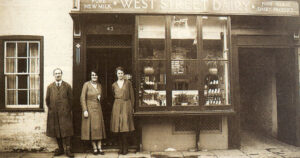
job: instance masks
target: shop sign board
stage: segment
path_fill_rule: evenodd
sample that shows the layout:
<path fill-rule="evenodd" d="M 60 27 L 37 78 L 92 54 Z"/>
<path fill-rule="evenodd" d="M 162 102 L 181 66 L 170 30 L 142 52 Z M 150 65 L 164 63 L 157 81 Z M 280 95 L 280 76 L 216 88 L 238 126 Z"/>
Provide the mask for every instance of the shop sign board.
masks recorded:
<path fill-rule="evenodd" d="M 152 14 L 210 14 L 233 15 L 256 15 L 279 16 L 299 16 L 299 7 L 297 1 L 288 1 L 254 0 L 80 0 L 80 11 L 83 12 L 113 13 L 129 13 Z"/>

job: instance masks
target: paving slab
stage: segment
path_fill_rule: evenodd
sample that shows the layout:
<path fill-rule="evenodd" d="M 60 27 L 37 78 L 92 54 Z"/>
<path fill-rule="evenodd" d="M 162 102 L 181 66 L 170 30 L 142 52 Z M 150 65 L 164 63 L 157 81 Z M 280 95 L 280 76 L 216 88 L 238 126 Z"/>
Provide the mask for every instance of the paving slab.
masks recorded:
<path fill-rule="evenodd" d="M 292 152 L 286 153 L 282 156 L 285 158 L 300 158 L 300 151 L 298 152 Z"/>
<path fill-rule="evenodd" d="M 259 152 L 256 153 L 254 152 L 246 154 L 249 156 L 247 157 L 254 158 L 284 158 L 282 156 L 278 155 L 275 154 L 267 151 L 263 152 Z"/>
<path fill-rule="evenodd" d="M 294 152 L 286 148 L 269 148 L 271 149 L 267 149 L 267 151 L 271 152 L 271 153 L 285 157 L 287 156 L 284 156 L 288 153 Z"/>
<path fill-rule="evenodd" d="M 136 153 L 132 152 L 127 153 L 129 154 L 123 155 L 119 155 L 119 158 L 151 158 L 151 156 L 150 152 L 138 152 Z"/>
<path fill-rule="evenodd" d="M 182 153 L 183 152 L 179 152 L 174 151 L 170 152 L 151 152 L 151 158 L 182 158 L 184 157 Z"/>
<path fill-rule="evenodd" d="M 20 158 L 21 157 L 23 153 L 0 153 L 0 158 Z"/>
<path fill-rule="evenodd" d="M 201 151 L 197 152 L 182 152 L 184 157 L 185 158 L 217 158 L 217 157 L 214 153 L 207 151 Z"/>
<path fill-rule="evenodd" d="M 91 153 L 87 154 L 86 158 L 118 158 L 118 156 L 119 156 L 117 152 L 105 152 L 105 154 L 103 155 L 94 155 Z"/>
<path fill-rule="evenodd" d="M 248 155 L 239 150 L 211 150 L 213 151 L 209 151 L 215 154 L 218 158 L 228 158 L 226 157 L 231 158 L 250 158 L 247 156 Z"/>
<path fill-rule="evenodd" d="M 25 153 L 20 157 L 23 158 L 53 158 L 53 153 Z"/>
<path fill-rule="evenodd" d="M 74 156 L 75 154 L 75 158 L 86 158 L 87 157 L 87 153 L 75 153 Z"/>
<path fill-rule="evenodd" d="M 252 158 L 270 158 L 268 157 L 276 158 L 280 158 L 278 157 L 282 158 L 282 156 L 275 154 L 267 150 L 263 149 L 260 150 L 256 149 L 248 149 L 246 150 L 240 150 L 243 152 L 249 157 Z"/>

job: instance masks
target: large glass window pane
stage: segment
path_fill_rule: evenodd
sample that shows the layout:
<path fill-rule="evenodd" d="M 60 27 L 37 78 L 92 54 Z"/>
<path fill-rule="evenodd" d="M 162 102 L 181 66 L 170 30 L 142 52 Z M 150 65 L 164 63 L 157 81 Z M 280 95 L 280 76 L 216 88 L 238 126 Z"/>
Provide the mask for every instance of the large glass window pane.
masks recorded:
<path fill-rule="evenodd" d="M 165 18 L 162 16 L 139 16 L 138 34 L 139 42 L 139 58 L 142 59 L 161 59 L 165 58 Z"/>
<path fill-rule="evenodd" d="M 29 76 L 30 80 L 29 88 L 32 89 L 39 89 L 40 82 L 39 84 L 40 79 L 39 75 L 31 75 Z"/>
<path fill-rule="evenodd" d="M 17 57 L 27 57 L 27 43 L 17 43 L 18 48 L 17 53 L 18 54 Z"/>
<path fill-rule="evenodd" d="M 14 75 L 8 75 L 7 78 L 7 89 L 16 89 L 16 76 Z"/>
<path fill-rule="evenodd" d="M 6 91 L 7 93 L 7 98 L 6 99 L 7 105 L 16 105 L 16 90 L 8 90 Z"/>
<path fill-rule="evenodd" d="M 153 39 L 151 38 L 160 39 L 164 39 L 165 37 L 165 17 L 163 16 L 139 16 L 138 36 L 138 38 L 148 38 Z"/>
<path fill-rule="evenodd" d="M 198 100 L 199 100 L 198 90 L 200 82 L 199 83 L 198 66 L 197 61 L 172 61 L 171 70 L 172 74 L 171 78 L 172 82 L 172 106 L 198 106 L 199 104 Z"/>
<path fill-rule="evenodd" d="M 16 59 L 12 58 L 7 58 L 6 61 L 6 73 L 14 73 L 16 70 Z"/>
<path fill-rule="evenodd" d="M 27 59 L 18 59 L 18 63 L 17 70 L 18 68 L 18 73 L 26 73 L 27 71 Z"/>
<path fill-rule="evenodd" d="M 29 72 L 32 73 L 39 73 L 39 59 L 37 58 L 30 58 L 29 61 Z"/>
<path fill-rule="evenodd" d="M 18 89 L 27 89 L 28 87 L 28 76 L 26 75 L 19 75 L 18 78 Z"/>
<path fill-rule="evenodd" d="M 30 51 L 29 49 L 30 53 L 30 57 L 38 57 L 39 56 L 38 51 L 38 43 L 29 43 L 29 47 Z"/>
<path fill-rule="evenodd" d="M 28 91 L 26 90 L 19 90 L 17 91 L 18 95 L 18 104 L 25 105 L 27 105 L 28 104 L 27 99 L 28 101 L 28 96 L 27 95 Z"/>
<path fill-rule="evenodd" d="M 16 43 L 6 43 L 6 57 L 16 57 L 15 53 L 16 51 Z"/>
<path fill-rule="evenodd" d="M 227 18 L 225 17 L 215 17 L 209 16 L 207 17 L 203 17 L 203 31 L 202 29 L 203 35 L 202 34 L 203 44 L 203 50 L 205 54 L 205 58 L 208 59 L 226 59 L 228 58 L 227 37 Z"/>
<path fill-rule="evenodd" d="M 163 39 L 139 39 L 139 58 L 144 59 L 164 59 L 165 57 L 165 40 Z"/>
<path fill-rule="evenodd" d="M 140 81 L 141 79 L 140 88 L 140 98 L 141 106 L 166 106 L 166 67 L 164 61 L 140 61 L 139 70 L 141 76 Z"/>
<path fill-rule="evenodd" d="M 205 106 L 216 105 L 226 105 L 230 104 L 229 78 L 227 77 L 229 76 L 228 69 L 228 62 L 226 61 L 205 61 L 206 67 L 206 74 L 203 79 L 204 85 Z"/>
<path fill-rule="evenodd" d="M 196 26 L 196 16 L 174 16 L 172 17 L 171 28 L 172 50 L 171 59 L 197 59 L 197 48 L 196 46 L 197 42 L 196 37 L 197 39 Z"/>
<path fill-rule="evenodd" d="M 29 104 L 34 104 L 32 105 L 37 104 L 39 104 L 39 90 L 30 90 L 30 94 L 29 92 L 30 96 L 29 98 L 30 100 Z"/>

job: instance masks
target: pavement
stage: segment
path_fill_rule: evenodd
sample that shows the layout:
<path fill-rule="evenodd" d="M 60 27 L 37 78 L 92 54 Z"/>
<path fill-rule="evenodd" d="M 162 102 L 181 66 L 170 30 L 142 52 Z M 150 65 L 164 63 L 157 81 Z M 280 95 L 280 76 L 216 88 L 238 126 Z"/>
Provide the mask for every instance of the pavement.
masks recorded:
<path fill-rule="evenodd" d="M 119 155 L 116 150 L 106 150 L 104 155 L 96 155 L 96 156 L 91 153 L 75 153 L 75 158 L 300 158 L 300 147 L 297 147 L 283 143 L 273 138 L 254 133 L 247 131 L 242 131 L 241 149 L 227 150 L 204 150 L 197 152 L 182 151 L 162 152 L 151 152 L 147 151 L 143 152 L 130 152 L 126 155 Z M 53 153 L 0 153 L 0 158 L 53 158 Z M 60 156 L 55 158 L 68 158 L 65 156 Z"/>

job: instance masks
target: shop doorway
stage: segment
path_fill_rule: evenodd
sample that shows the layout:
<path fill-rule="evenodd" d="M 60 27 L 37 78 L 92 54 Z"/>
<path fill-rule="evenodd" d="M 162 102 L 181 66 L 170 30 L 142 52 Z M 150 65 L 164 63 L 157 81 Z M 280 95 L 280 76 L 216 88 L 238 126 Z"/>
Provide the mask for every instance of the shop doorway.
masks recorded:
<path fill-rule="evenodd" d="M 294 108 L 295 104 L 294 100 L 295 88 L 295 58 L 293 49 L 283 48 L 239 48 L 239 74 L 240 88 L 241 126 L 243 130 L 250 130 L 267 136 L 271 136 L 290 144 L 294 144 L 295 136 L 296 136 L 294 122 L 296 115 Z"/>
<path fill-rule="evenodd" d="M 93 69 L 97 69 L 99 72 L 99 81 L 102 86 L 102 90 L 104 99 L 102 103 L 102 109 L 104 118 L 105 126 L 107 137 L 103 143 L 104 148 L 118 148 L 118 143 L 117 136 L 110 132 L 110 121 L 112 108 L 114 99 L 112 94 L 112 90 L 111 86 L 117 79 L 115 72 L 116 67 L 121 66 L 125 69 L 126 74 L 132 75 L 132 59 L 131 61 L 132 54 L 131 49 L 113 48 L 106 48 L 102 49 L 87 49 L 87 72 L 86 76 L 88 80 L 91 77 L 89 72 Z"/>
<path fill-rule="evenodd" d="M 122 66 L 124 68 L 126 76 L 132 76 L 133 69 L 132 64 L 132 55 L 133 51 L 132 46 L 132 35 L 88 35 L 86 41 L 85 62 L 83 74 L 77 75 L 76 78 L 85 79 L 77 85 L 73 85 L 78 87 L 74 93 L 76 98 L 79 98 L 81 91 L 83 83 L 90 80 L 90 72 L 92 69 L 96 69 L 99 71 L 99 75 L 98 79 L 102 86 L 103 101 L 101 102 L 102 106 L 102 110 L 104 118 L 106 134 L 107 134 L 107 138 L 102 141 L 102 145 L 104 149 L 119 149 L 118 140 L 118 136 L 110 132 L 110 121 L 112 108 L 114 99 L 112 93 L 112 89 L 111 85 L 117 80 L 115 70 L 118 66 Z M 73 114 L 75 135 L 73 138 L 73 152 L 91 152 L 92 148 L 90 141 L 83 141 L 80 139 L 81 133 L 81 127 L 82 111 L 79 99 L 77 99 L 75 103 L 77 103 L 73 110 Z M 129 148 L 136 148 L 135 141 L 129 138 L 128 143 L 130 144 Z"/>

